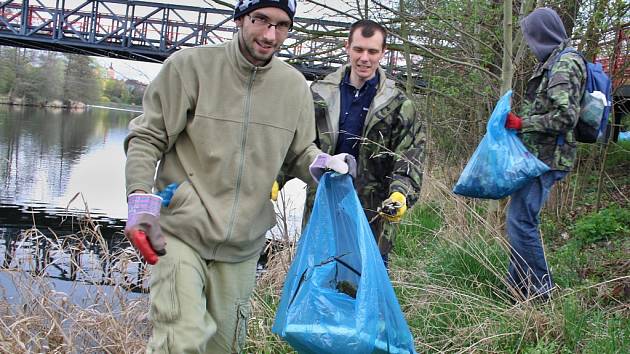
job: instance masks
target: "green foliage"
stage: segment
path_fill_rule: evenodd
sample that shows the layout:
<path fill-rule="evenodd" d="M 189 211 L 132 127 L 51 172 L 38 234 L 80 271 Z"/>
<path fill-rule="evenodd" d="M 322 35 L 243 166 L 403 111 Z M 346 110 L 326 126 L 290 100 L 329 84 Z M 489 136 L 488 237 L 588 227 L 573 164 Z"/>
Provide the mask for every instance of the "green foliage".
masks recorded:
<path fill-rule="evenodd" d="M 0 46 L 0 61 L 4 65 L 0 65 L 0 94 L 6 95 L 12 98 L 24 99 L 26 103 L 37 104 L 53 100 L 70 100 L 88 103 L 98 102 L 101 95 L 101 70 L 92 57 L 86 56 L 34 50 Z"/>
<path fill-rule="evenodd" d="M 452 288 L 460 289 L 492 299 L 499 289 L 504 288 L 503 277 L 506 272 L 507 263 L 507 256 L 504 250 L 496 243 L 490 243 L 480 239 L 467 240 L 462 243 L 453 243 L 433 248 L 431 261 L 427 263 L 426 268 L 429 277 L 434 281 L 440 284 L 447 284 Z"/>
<path fill-rule="evenodd" d="M 528 354 L 554 354 L 559 352 L 558 348 L 559 344 L 556 342 L 551 342 L 551 343 L 544 341 L 539 341 L 530 346 L 525 346 L 523 349 L 523 353 Z"/>
<path fill-rule="evenodd" d="M 68 62 L 65 73 L 65 79 L 63 89 L 63 94 L 64 100 L 80 101 L 85 102 L 96 102 L 101 95 L 102 88 L 99 82 L 99 73 L 96 62 L 91 58 L 87 56 L 72 54 L 66 54 Z"/>
<path fill-rule="evenodd" d="M 620 353 L 629 347 L 630 341 L 630 320 L 622 313 L 605 311 L 598 308 L 592 308 L 590 309 L 575 296 L 567 296 L 562 303 L 561 312 L 563 320 L 563 330 L 564 348 L 572 353 L 576 352 L 595 353 Z"/>
<path fill-rule="evenodd" d="M 142 100 L 143 90 L 127 84 L 122 80 L 108 79 L 104 81 L 103 96 L 107 101 L 115 103 L 124 104 L 134 104 L 138 105 L 142 104 Z"/>
<path fill-rule="evenodd" d="M 563 327 L 565 344 L 570 351 L 576 351 L 579 342 L 585 335 L 587 320 L 587 313 L 585 313 L 579 305 L 575 297 L 569 297 L 564 301 L 562 309 L 564 325 Z"/>
<path fill-rule="evenodd" d="M 474 335 L 475 330 L 501 317 L 500 313 L 495 312 L 477 299 L 454 294 L 447 289 L 443 289 L 443 295 L 433 296 L 431 301 L 416 311 L 412 317 L 408 318 L 408 325 L 413 328 L 415 337 L 420 339 L 422 343 L 430 343 L 433 348 L 430 352 L 442 352 L 436 349 L 434 345 L 439 344 L 446 346 L 450 342 L 456 342 L 458 347 L 463 348 L 474 345 L 478 337 Z"/>
<path fill-rule="evenodd" d="M 627 170 L 630 166 L 630 141 L 618 141 L 618 142 L 610 144 L 607 154 L 606 159 L 605 166 L 608 170 L 612 169 Z"/>
<path fill-rule="evenodd" d="M 566 244 L 551 252 L 548 252 L 547 257 L 554 275 L 554 281 L 560 286 L 564 288 L 569 288 L 574 287 L 582 283 L 578 270 L 583 268 L 587 262 L 586 258 L 580 247 L 579 243 L 575 241 Z"/>
<path fill-rule="evenodd" d="M 37 103 L 61 98 L 61 88 L 63 80 L 63 72 L 65 69 L 65 62 L 63 56 L 54 52 L 43 52 L 10 47 L 0 47 L 0 60 L 3 64 L 0 70 L 0 94 L 5 94 L 13 98 L 25 99 L 27 103 Z"/>
<path fill-rule="evenodd" d="M 622 314 L 614 313 L 608 317 L 600 314 L 591 326 L 595 332 L 591 341 L 583 341 L 584 353 L 621 353 L 630 348 L 630 319 Z"/>
<path fill-rule="evenodd" d="M 426 247 L 432 240 L 439 229 L 442 225 L 443 221 L 438 208 L 429 204 L 424 205 L 419 205 L 411 209 L 403 224 L 400 227 L 397 233 L 396 240 L 394 247 L 394 252 L 401 257 L 409 257 L 418 256 L 426 252 Z"/>
<path fill-rule="evenodd" d="M 621 208 L 615 205 L 609 207 L 598 212 L 586 215 L 577 220 L 573 229 L 576 238 L 583 244 L 587 244 L 597 242 L 603 240 L 609 240 L 617 237 L 630 236 L 630 209 L 626 208 Z"/>

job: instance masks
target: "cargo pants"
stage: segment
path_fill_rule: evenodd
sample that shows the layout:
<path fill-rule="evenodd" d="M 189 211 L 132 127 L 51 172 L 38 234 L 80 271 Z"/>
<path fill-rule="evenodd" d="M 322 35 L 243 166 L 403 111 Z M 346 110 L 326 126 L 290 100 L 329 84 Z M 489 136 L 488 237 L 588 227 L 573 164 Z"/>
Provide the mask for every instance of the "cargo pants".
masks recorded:
<path fill-rule="evenodd" d="M 152 334 L 147 347 L 146 353 L 175 353 L 179 354 L 192 353 L 241 353 L 245 344 L 247 323 L 250 313 L 250 299 L 255 283 L 258 256 L 239 263 L 229 263 L 203 260 L 193 248 L 173 237 L 167 236 L 167 254 L 161 257 L 152 270 L 150 282 L 150 320 L 153 326 Z"/>

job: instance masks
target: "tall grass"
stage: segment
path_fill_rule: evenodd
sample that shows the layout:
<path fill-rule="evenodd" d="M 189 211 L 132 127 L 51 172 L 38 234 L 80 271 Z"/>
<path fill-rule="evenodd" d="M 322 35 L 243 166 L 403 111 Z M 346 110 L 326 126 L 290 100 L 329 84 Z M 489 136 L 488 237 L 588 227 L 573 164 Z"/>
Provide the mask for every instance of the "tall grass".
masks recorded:
<path fill-rule="evenodd" d="M 454 196 L 445 178 L 429 174 L 424 177 L 422 202 L 411 210 L 400 227 L 394 251 L 390 258 L 390 277 L 419 352 L 436 353 L 625 353 L 630 346 L 629 265 L 627 261 L 630 239 L 627 234 L 613 233 L 626 230 L 628 221 L 613 216 L 627 213 L 627 207 L 601 212 L 617 222 L 601 225 L 597 216 L 584 217 L 576 222 L 577 226 L 561 231 L 553 228 L 559 225 L 544 216 L 543 236 L 548 249 L 549 260 L 558 288 L 550 302 L 514 301 L 514 295 L 505 280 L 509 247 L 504 234 L 502 218 L 491 218 L 488 203 Z M 65 290 L 56 290 L 44 271 L 55 264 L 43 262 L 46 257 L 14 257 L 12 262 L 21 262 L 22 268 L 4 271 L 16 293 L 0 288 L 0 353 L 75 353 L 143 353 L 150 331 L 147 296 L 131 298 L 126 290 L 132 287 L 125 274 L 128 265 L 139 261 L 132 248 L 124 248 L 114 254 L 103 254 L 99 259 L 115 265 L 105 278 L 89 279 L 94 276 L 74 257 L 65 258 L 83 281 Z M 272 247 L 266 269 L 259 274 L 257 286 L 252 297 L 253 311 L 248 328 L 247 353 L 294 353 L 292 349 L 271 331 L 284 280 L 295 253 L 297 235 L 291 235 L 285 219 Z M 79 245 L 87 238 L 96 243 L 105 244 L 95 224 L 88 218 L 81 220 L 81 230 L 65 244 L 85 253 Z M 44 235 L 34 228 L 23 232 L 19 243 L 31 245 L 44 241 L 60 247 L 65 242 Z M 590 237 L 603 231 L 607 238 Z M 601 228 L 618 223 L 612 231 Z M 78 293 L 83 300 L 79 303 L 75 302 Z M 91 283 L 88 292 L 85 283 Z"/>
<path fill-rule="evenodd" d="M 603 303 L 596 290 L 619 285 L 628 280 L 628 275 L 593 283 L 574 282 L 570 288 L 558 287 L 551 302 L 515 301 L 515 295 L 506 282 L 509 246 L 504 235 L 503 222 L 488 222 L 503 218 L 489 218 L 487 202 L 471 200 L 455 196 L 450 192 L 451 188 L 436 178 L 426 175 L 423 184 L 423 203 L 412 209 L 400 228 L 391 260 L 390 276 L 419 352 L 454 353 L 519 352 L 534 353 L 583 352 L 622 353 L 628 348 L 629 315 L 630 311 L 626 298 L 613 303 Z M 249 353 L 292 353 L 290 349 L 275 336 L 270 331 L 287 265 L 293 249 L 287 248 L 270 259 L 268 272 L 260 279 L 254 298 L 255 315 L 250 324 Z M 560 278 L 557 283 L 564 283 Z"/>
<path fill-rule="evenodd" d="M 108 254 L 105 240 L 88 214 L 78 222 L 81 228 L 76 234 L 60 238 L 55 235 L 46 236 L 35 227 L 23 231 L 16 241 L 16 247 L 8 252 L 10 258 L 1 273 L 2 279 L 0 302 L 0 353 L 143 353 L 149 331 L 148 316 L 148 300 L 146 296 L 130 297 L 127 269 L 129 262 L 137 262 L 137 257 L 131 248 L 115 254 Z M 91 268 L 80 262 L 91 253 L 79 245 L 85 245 L 87 239 L 89 243 L 101 244 L 102 257 L 91 257 L 97 262 L 91 264 Z M 59 267 L 68 270 L 75 282 L 55 281 L 47 275 L 49 268 Z M 97 277 L 90 269 L 103 269 L 113 268 Z M 39 253 L 41 242 L 48 246 L 43 254 Z"/>

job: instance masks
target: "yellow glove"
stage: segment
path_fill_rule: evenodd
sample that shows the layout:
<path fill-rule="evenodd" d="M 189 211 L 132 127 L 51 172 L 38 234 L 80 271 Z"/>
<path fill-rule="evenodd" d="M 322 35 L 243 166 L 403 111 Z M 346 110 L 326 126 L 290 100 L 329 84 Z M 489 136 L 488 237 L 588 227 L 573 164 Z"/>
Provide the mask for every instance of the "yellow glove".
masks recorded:
<path fill-rule="evenodd" d="M 387 220 L 391 222 L 399 222 L 403 216 L 407 209 L 406 200 L 405 196 L 399 192 L 393 192 L 388 199 L 383 202 L 380 210 L 380 214 Z"/>
<path fill-rule="evenodd" d="M 279 185 L 277 181 L 274 181 L 274 182 L 271 189 L 270 198 L 273 201 L 277 201 L 279 190 Z"/>

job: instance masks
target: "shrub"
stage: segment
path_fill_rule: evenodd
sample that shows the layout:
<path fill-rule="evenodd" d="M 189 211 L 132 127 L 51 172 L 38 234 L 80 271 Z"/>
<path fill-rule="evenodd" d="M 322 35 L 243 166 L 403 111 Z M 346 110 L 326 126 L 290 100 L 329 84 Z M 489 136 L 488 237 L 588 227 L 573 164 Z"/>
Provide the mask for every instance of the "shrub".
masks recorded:
<path fill-rule="evenodd" d="M 630 209 L 626 208 L 621 208 L 614 205 L 598 212 L 589 214 L 577 220 L 573 229 L 575 236 L 583 245 L 604 240 L 608 240 L 630 234 Z"/>

